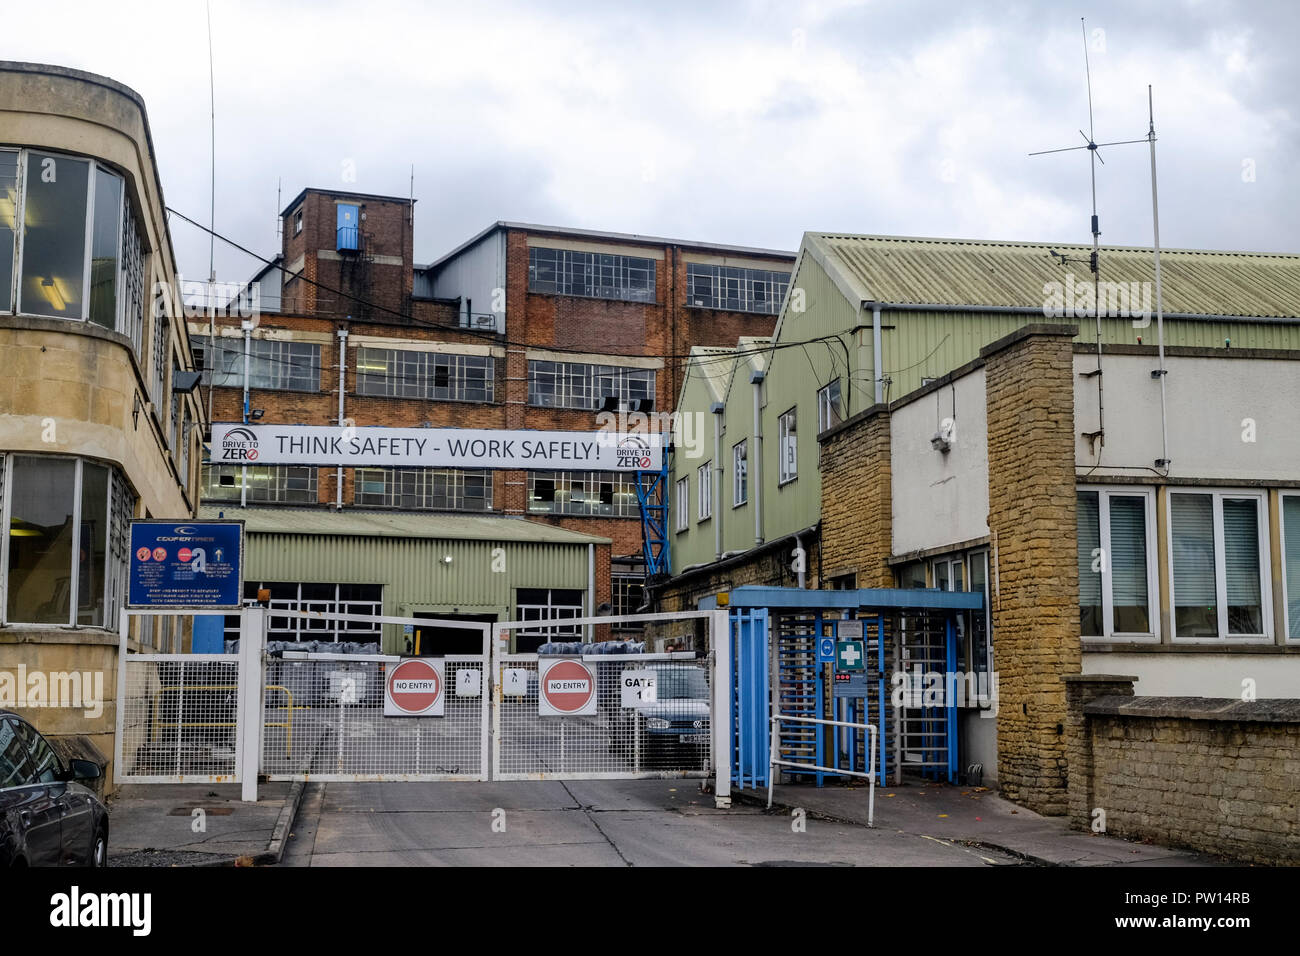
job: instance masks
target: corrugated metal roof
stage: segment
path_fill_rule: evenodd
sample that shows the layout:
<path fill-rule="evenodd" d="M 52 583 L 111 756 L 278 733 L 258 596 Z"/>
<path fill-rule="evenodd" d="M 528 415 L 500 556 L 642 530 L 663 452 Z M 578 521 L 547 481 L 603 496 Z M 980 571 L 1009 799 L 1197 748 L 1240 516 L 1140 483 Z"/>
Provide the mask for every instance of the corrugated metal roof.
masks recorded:
<path fill-rule="evenodd" d="M 898 304 L 1043 308 L 1045 283 L 1064 282 L 1070 272 L 1078 283 L 1090 278 L 1087 262 L 1092 247 L 1081 245 L 808 233 L 803 240 L 825 267 L 859 289 L 864 300 Z M 1166 313 L 1284 318 L 1300 316 L 1300 255 L 1175 249 L 1161 249 L 1163 308 Z M 1151 248 L 1102 246 L 1099 277 L 1103 283 L 1155 282 Z M 1050 250 L 1079 261 L 1061 265 Z"/>
<path fill-rule="evenodd" d="M 734 360 L 728 358 L 735 350 L 731 348 L 696 346 L 691 348 L 688 374 L 700 375 L 714 403 L 725 401 L 726 392 L 734 364 Z"/>
<path fill-rule="evenodd" d="M 241 508 L 236 505 L 205 505 L 199 509 L 199 518 L 214 519 L 222 512 L 227 519 L 242 519 L 248 532 L 411 538 L 470 539 L 489 541 L 546 543 L 583 545 L 610 543 L 610 538 L 594 536 L 516 517 L 471 515 L 456 513 L 429 513 L 346 510 L 336 512 L 319 509 L 272 507 Z"/>

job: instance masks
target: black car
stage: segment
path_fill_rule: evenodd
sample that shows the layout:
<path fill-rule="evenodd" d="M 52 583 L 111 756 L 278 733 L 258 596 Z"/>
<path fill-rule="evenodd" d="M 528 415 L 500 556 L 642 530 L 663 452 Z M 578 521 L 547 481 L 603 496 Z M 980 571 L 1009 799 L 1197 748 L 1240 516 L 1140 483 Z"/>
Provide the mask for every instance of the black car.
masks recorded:
<path fill-rule="evenodd" d="M 26 720 L 14 713 L 0 710 L 0 867 L 78 865 L 100 867 L 106 864 L 108 841 L 108 811 L 91 790 L 76 781 L 98 778 L 102 772 L 95 762 L 73 759 L 67 767 L 50 745 Z"/>

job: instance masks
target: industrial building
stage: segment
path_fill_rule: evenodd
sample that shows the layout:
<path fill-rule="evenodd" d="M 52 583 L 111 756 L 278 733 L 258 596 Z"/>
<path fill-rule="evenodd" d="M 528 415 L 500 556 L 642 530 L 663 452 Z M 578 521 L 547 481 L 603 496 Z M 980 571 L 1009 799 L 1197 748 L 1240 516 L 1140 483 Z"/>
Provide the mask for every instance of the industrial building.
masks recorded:
<path fill-rule="evenodd" d="M 668 611 L 708 607 L 741 585 L 845 589 L 906 587 L 981 592 L 986 600 L 953 637 L 947 660 L 999 689 L 995 720 L 985 706 L 967 705 L 931 744 L 958 750 L 957 766 L 1037 810 L 1065 813 L 1068 679 L 1073 675 L 1132 675 L 1139 694 L 1250 700 L 1300 697 L 1300 443 L 1289 423 L 1300 389 L 1300 256 L 1179 250 L 1163 251 L 1163 323 L 1142 291 L 1153 281 L 1151 249 L 1102 248 L 1103 274 L 1139 295 L 1127 312 L 1103 306 L 1100 321 L 1068 259 L 1086 263 L 1089 250 L 1069 246 L 808 233 L 804 238 L 788 295 L 772 339 L 739 339 L 730 350 L 697 349 L 687 370 L 678 407 L 714 417 L 717 436 L 700 455 L 675 454 L 672 467 L 672 576 L 650 584 L 656 607 Z"/>
<path fill-rule="evenodd" d="M 413 263 L 414 203 L 411 199 L 307 188 L 283 208 L 283 247 L 249 282 L 245 295 L 211 323 L 201 315 L 190 319 L 191 342 L 205 369 L 204 398 L 211 403 L 211 421 L 297 424 L 597 432 L 611 415 L 643 415 L 656 424 L 667 419 L 679 390 L 684 358 L 694 345 L 733 342 L 737 336 L 770 334 L 789 281 L 792 253 L 499 221 L 428 266 Z M 312 508 L 320 530 L 351 528 L 340 516 L 352 511 L 410 516 L 414 529 L 442 514 L 474 515 L 484 536 L 513 540 L 524 520 L 538 526 L 542 542 L 551 529 L 595 546 L 595 567 L 577 602 L 550 606 L 631 613 L 643 604 L 643 528 L 634 475 L 608 471 L 205 465 L 202 494 L 206 506 L 249 519 L 250 541 L 261 535 L 266 510 Z M 556 579 L 519 586 L 511 599 L 488 601 L 504 620 L 530 608 L 538 584 L 567 596 L 571 586 Z M 450 607 L 478 602 L 446 587 L 446 576 L 432 566 L 424 571 L 437 590 L 422 589 L 415 602 Z M 272 591 L 343 584 L 282 568 Z M 246 409 L 243 374 L 246 345 L 250 360 Z M 382 599 L 385 607 L 408 603 L 394 593 Z"/>

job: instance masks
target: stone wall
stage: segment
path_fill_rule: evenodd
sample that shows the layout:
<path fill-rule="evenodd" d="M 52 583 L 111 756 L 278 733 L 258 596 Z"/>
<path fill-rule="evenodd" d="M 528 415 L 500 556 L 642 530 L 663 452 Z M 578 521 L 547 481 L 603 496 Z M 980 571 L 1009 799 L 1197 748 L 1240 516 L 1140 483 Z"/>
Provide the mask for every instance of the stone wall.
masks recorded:
<path fill-rule="evenodd" d="M 1062 677 L 1081 671 L 1077 602 L 1078 598 L 1072 340 L 1077 331 L 1073 326 L 1029 325 L 980 351 L 986 365 L 989 496 L 989 518 L 996 585 L 992 611 L 1000 698 L 998 717 L 998 781 L 1005 796 L 1038 812 L 1057 816 L 1067 812 L 1066 693 Z"/>
<path fill-rule="evenodd" d="M 890 443 L 891 439 L 890 416 L 887 406 L 873 406 L 819 436 L 822 485 L 822 560 L 825 580 L 852 574 L 858 588 L 894 586 L 894 575 L 888 563 L 892 544 L 892 497 Z"/>
<path fill-rule="evenodd" d="M 1133 697 L 1133 678 L 1090 675 L 1068 679 L 1072 733 L 1069 784 L 1070 822 L 1079 829 L 1100 828 L 1112 835 L 1205 851 L 1244 861 L 1272 864 L 1300 864 L 1300 699 L 1243 701 L 1229 698 Z"/>

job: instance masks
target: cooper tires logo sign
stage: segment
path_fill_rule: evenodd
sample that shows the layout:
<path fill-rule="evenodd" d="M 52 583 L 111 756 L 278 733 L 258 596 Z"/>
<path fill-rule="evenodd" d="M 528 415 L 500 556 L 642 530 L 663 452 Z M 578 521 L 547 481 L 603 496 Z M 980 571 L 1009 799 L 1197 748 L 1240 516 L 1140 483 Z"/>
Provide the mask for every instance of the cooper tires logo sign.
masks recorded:
<path fill-rule="evenodd" d="M 259 456 L 259 441 L 257 435 L 247 428 L 239 427 L 229 430 L 221 440 L 218 460 L 225 462 L 235 462 L 256 461 Z"/>

